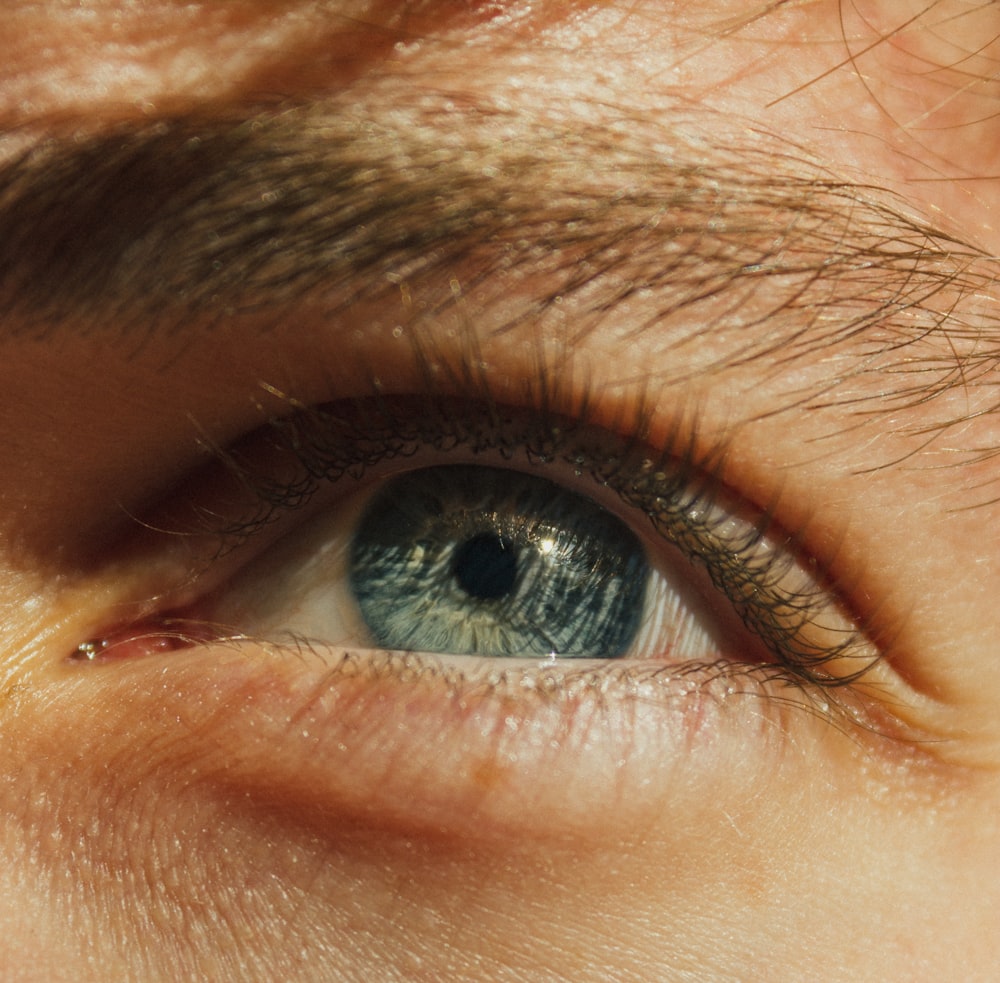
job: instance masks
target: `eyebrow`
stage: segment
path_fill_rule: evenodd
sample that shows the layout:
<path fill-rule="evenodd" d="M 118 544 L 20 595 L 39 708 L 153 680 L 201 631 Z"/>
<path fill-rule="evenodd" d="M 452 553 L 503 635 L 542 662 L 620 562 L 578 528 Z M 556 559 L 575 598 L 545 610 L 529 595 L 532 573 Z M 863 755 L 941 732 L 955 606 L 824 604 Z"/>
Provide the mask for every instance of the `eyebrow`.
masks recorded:
<path fill-rule="evenodd" d="M 449 108 L 444 101 L 415 97 L 408 103 L 393 95 L 355 103 L 349 95 L 317 103 L 185 116 L 119 126 L 87 137 L 54 137 L 0 168 L 0 331 L 50 337 L 61 331 L 120 333 L 198 329 L 246 314 L 277 317 L 306 302 L 334 312 L 416 280 L 448 280 L 462 269 L 464 283 L 525 276 L 546 286 L 517 317 L 536 316 L 557 297 L 587 293 L 592 312 L 582 332 L 637 295 L 656 298 L 633 331 L 664 330 L 678 347 L 726 335 L 720 366 L 762 357 L 791 362 L 846 345 L 856 357 L 848 374 L 873 372 L 872 353 L 890 353 L 876 367 L 894 380 L 879 397 L 890 408 L 920 403 L 983 374 L 996 360 L 980 346 L 984 326 L 962 316 L 956 299 L 989 289 L 991 271 L 980 251 L 904 215 L 886 193 L 839 180 L 793 146 L 767 141 L 723 145 L 700 136 L 697 123 L 676 117 L 669 126 L 623 114 L 618 125 L 596 126 L 582 113 L 536 114 Z"/>

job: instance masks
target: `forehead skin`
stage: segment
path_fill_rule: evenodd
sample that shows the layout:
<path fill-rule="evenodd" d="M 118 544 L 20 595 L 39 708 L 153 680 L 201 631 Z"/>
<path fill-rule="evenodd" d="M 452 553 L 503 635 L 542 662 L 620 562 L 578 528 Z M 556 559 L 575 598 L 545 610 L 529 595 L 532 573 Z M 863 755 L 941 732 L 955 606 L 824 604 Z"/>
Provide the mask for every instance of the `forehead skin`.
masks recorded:
<path fill-rule="evenodd" d="M 932 214 L 939 226 L 953 225 L 994 250 L 999 234 L 992 221 L 994 188 L 996 71 L 995 10 L 966 0 L 840 3 L 825 1 L 736 5 L 721 0 L 697 5 L 560 2 L 548 4 L 366 0 L 328 2 L 124 3 L 113 0 L 46 2 L 13 0 L 0 27 L 5 66 L 0 93 L 0 117 L 10 147 L 65 121 L 84 128 L 112 120 L 148 118 L 197 106 L 317 95 L 335 90 L 386 61 L 430 73 L 440 63 L 467 61 L 454 46 L 446 56 L 432 40 L 495 53 L 481 69 L 462 76 L 463 89 L 488 93 L 498 68 L 507 82 L 547 49 L 601 66 L 569 81 L 582 92 L 605 89 L 636 108 L 659 109 L 665 92 L 681 93 L 687 102 L 744 116 L 775 132 L 803 138 L 848 177 L 887 186 Z M 647 75 L 650 85 L 625 84 Z"/>
<path fill-rule="evenodd" d="M 984 979 L 995 964 L 1000 669 L 992 659 L 999 578 L 990 529 L 995 528 L 995 273 L 998 13 L 993 3 L 929 2 L 484 3 L 10 2 L 0 20 L 3 216 L 31 216 L 32 195 L 6 197 L 33 162 L 91 163 L 109 181 L 128 171 L 102 168 L 102 155 L 135 151 L 145 177 L 156 171 L 150 148 L 230 140 L 245 116 L 268 140 L 247 140 L 233 159 L 258 166 L 269 140 L 295 162 L 309 155 L 290 130 L 341 134 L 322 113 L 363 116 L 352 182 L 391 157 L 398 201 L 384 215 L 411 230 L 422 216 L 406 206 L 432 159 L 468 183 L 477 219 L 513 257 L 511 280 L 479 280 L 447 252 L 448 228 L 430 250 L 447 258 L 360 300 L 318 287 L 222 324 L 165 313 L 170 330 L 146 337 L 116 293 L 95 291 L 87 321 L 24 325 L 63 289 L 30 265 L 44 250 L 19 226 L 24 256 L 7 253 L 0 284 L 34 270 L 29 306 L 3 296 L 0 562 L 7 657 L 2 679 L 6 773 L 0 897 L 10 940 L 0 966 L 56 979 L 60 960 L 86 951 L 100 970 L 143 979 L 255 965 L 271 978 L 313 974 L 320 954 L 346 980 L 374 965 L 389 979 L 703 979 L 745 979 L 747 965 L 779 978 L 876 978 L 946 978 L 959 951 Z M 660 397 L 647 421 L 652 443 L 695 411 L 703 434 L 734 433 L 726 473 L 762 511 L 772 506 L 853 593 L 893 656 L 875 678 L 930 738 L 908 758 L 821 722 L 801 725 L 773 768 L 729 768 L 709 790 L 693 764 L 650 807 L 628 761 L 610 775 L 636 796 L 588 825 L 590 782 L 567 808 L 560 774 L 545 774 L 530 810 L 503 810 L 506 771 L 496 763 L 453 785 L 498 791 L 496 814 L 448 790 L 453 749 L 421 748 L 431 760 L 412 800 L 441 798 L 410 837 L 408 797 L 358 781 L 385 814 L 341 789 L 327 800 L 322 769 L 294 773 L 288 733 L 267 733 L 288 756 L 257 760 L 244 704 L 220 697 L 245 668 L 221 657 L 203 691 L 197 664 L 156 682 L 133 666 L 106 686 L 65 675 L 64 656 L 120 612 L 156 595 L 173 559 L 141 551 L 105 562 L 93 545 L 179 482 L 206 454 L 255 428 L 280 404 L 407 389 L 420 375 L 393 340 L 418 328 L 438 334 L 445 369 L 460 360 L 447 339 L 472 337 L 478 366 L 499 395 L 523 400 L 531 366 L 571 368 L 611 400 L 645 385 Z M 782 232 L 804 276 L 782 279 L 723 240 L 697 237 L 728 289 L 678 313 L 649 253 L 630 248 L 614 275 L 575 279 L 576 261 L 532 275 L 515 262 L 534 255 L 502 221 L 525 221 L 567 190 L 634 206 L 649 186 L 673 188 L 642 168 L 669 158 L 691 169 L 694 202 L 719 186 L 760 259 Z M 781 178 L 783 210 L 739 197 L 744 150 L 755 178 Z M 823 333 L 875 299 L 888 305 L 876 332 Z M 80 228 L 81 203 L 53 197 L 45 229 Z M 98 194 L 93 241 L 124 270 L 129 248 L 109 249 Z M 234 196 L 242 220 L 270 192 L 246 181 Z M 561 361 L 528 337 L 541 331 L 574 350 Z M 167 206 L 152 214 L 149 243 L 171 231 Z M 735 307 L 765 342 L 750 354 Z M 88 257 L 78 241 L 52 253 L 79 265 Z M 513 161 L 535 184 L 492 178 Z M 531 829 L 551 819 L 557 832 L 539 848 Z M 615 257 L 608 222 L 599 231 L 600 258 Z M 489 815 L 486 831 L 463 827 L 468 815 Z M 822 245 L 840 260 L 826 277 Z"/>

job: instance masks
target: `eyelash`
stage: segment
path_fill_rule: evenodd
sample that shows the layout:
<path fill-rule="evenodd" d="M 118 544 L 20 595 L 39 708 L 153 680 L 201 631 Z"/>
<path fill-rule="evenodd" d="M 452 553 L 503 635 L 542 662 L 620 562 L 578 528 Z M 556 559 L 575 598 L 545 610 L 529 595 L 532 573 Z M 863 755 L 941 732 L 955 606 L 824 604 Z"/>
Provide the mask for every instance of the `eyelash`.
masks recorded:
<path fill-rule="evenodd" d="M 669 668 L 686 674 L 705 667 L 718 676 L 757 674 L 765 681 L 828 693 L 859 681 L 875 661 L 860 629 L 836 627 L 830 640 L 811 641 L 809 636 L 837 593 L 808 576 L 802 589 L 791 593 L 784 582 L 796 567 L 797 544 L 792 536 L 782 535 L 765 511 L 754 521 L 740 521 L 738 537 L 732 536 L 733 515 L 746 510 L 719 480 L 726 456 L 723 444 L 695 453 L 692 426 L 677 427 L 654 453 L 647 444 L 651 415 L 641 400 L 629 419 L 620 418 L 611 429 L 591 423 L 591 402 L 585 392 L 571 418 L 543 408 L 534 411 L 512 408 L 484 399 L 425 396 L 375 396 L 310 408 L 291 403 L 292 415 L 274 419 L 263 431 L 215 455 L 239 487 L 250 492 L 254 512 L 220 524 L 217 512 L 199 512 L 217 545 L 214 561 L 244 546 L 286 514 L 304 509 L 324 487 L 349 478 L 358 481 L 385 467 L 429 453 L 439 458 L 461 453 L 470 458 L 491 455 L 509 463 L 535 467 L 571 467 L 576 478 L 608 490 L 622 506 L 648 522 L 659 538 L 676 546 L 689 562 L 699 564 L 775 661 L 771 663 L 731 661 L 706 667 L 675 665 Z M 161 620 L 162 629 L 148 631 L 183 648 L 213 637 L 187 618 Z M 85 642 L 75 656 L 93 661 L 113 642 Z"/>

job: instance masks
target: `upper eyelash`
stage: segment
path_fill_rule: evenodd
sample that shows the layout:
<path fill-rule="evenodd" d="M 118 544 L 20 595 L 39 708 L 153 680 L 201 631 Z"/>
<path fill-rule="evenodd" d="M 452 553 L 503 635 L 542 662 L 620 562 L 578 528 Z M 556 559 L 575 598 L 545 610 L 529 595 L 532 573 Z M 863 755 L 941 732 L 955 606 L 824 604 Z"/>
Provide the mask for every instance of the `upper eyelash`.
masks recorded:
<path fill-rule="evenodd" d="M 650 414 L 641 400 L 630 420 L 621 419 L 614 435 L 589 423 L 587 398 L 580 401 L 580 413 L 572 418 L 543 409 L 535 411 L 501 406 L 490 400 L 425 395 L 396 397 L 374 396 L 314 407 L 297 406 L 293 415 L 272 420 L 265 439 L 278 451 L 291 454 L 299 467 L 295 479 L 278 481 L 237 450 L 223 453 L 223 460 L 261 505 L 257 514 L 217 531 L 227 544 L 241 543 L 280 514 L 306 504 L 323 484 L 349 476 L 360 479 L 370 467 L 426 451 L 491 452 L 509 460 L 521 455 L 529 462 L 566 464 L 611 490 L 627 506 L 646 516 L 660 537 L 676 546 L 689 561 L 703 565 L 714 584 L 728 599 L 749 629 L 770 651 L 787 682 L 831 689 L 855 683 L 875 664 L 860 628 L 849 631 L 834 644 L 810 645 L 802 632 L 832 603 L 830 591 L 820 584 L 795 596 L 779 585 L 798 552 L 794 537 L 783 537 L 782 552 L 760 554 L 765 537 L 775 530 L 766 512 L 738 546 L 719 535 L 727 510 L 719 477 L 725 458 L 724 444 L 695 455 L 693 441 L 679 427 L 655 453 L 646 442 Z M 854 657 L 860 661 L 844 670 L 844 660 Z M 744 672 L 751 663 L 732 663 Z"/>

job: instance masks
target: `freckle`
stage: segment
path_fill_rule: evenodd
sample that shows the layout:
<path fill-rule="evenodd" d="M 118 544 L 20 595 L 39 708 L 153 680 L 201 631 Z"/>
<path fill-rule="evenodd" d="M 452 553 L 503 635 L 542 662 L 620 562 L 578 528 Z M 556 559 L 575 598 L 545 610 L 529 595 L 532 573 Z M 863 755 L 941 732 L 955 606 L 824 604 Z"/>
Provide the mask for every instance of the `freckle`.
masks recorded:
<path fill-rule="evenodd" d="M 472 778 L 477 788 L 486 791 L 491 790 L 505 780 L 507 769 L 498 765 L 495 761 L 489 761 L 478 764 L 472 771 Z"/>

